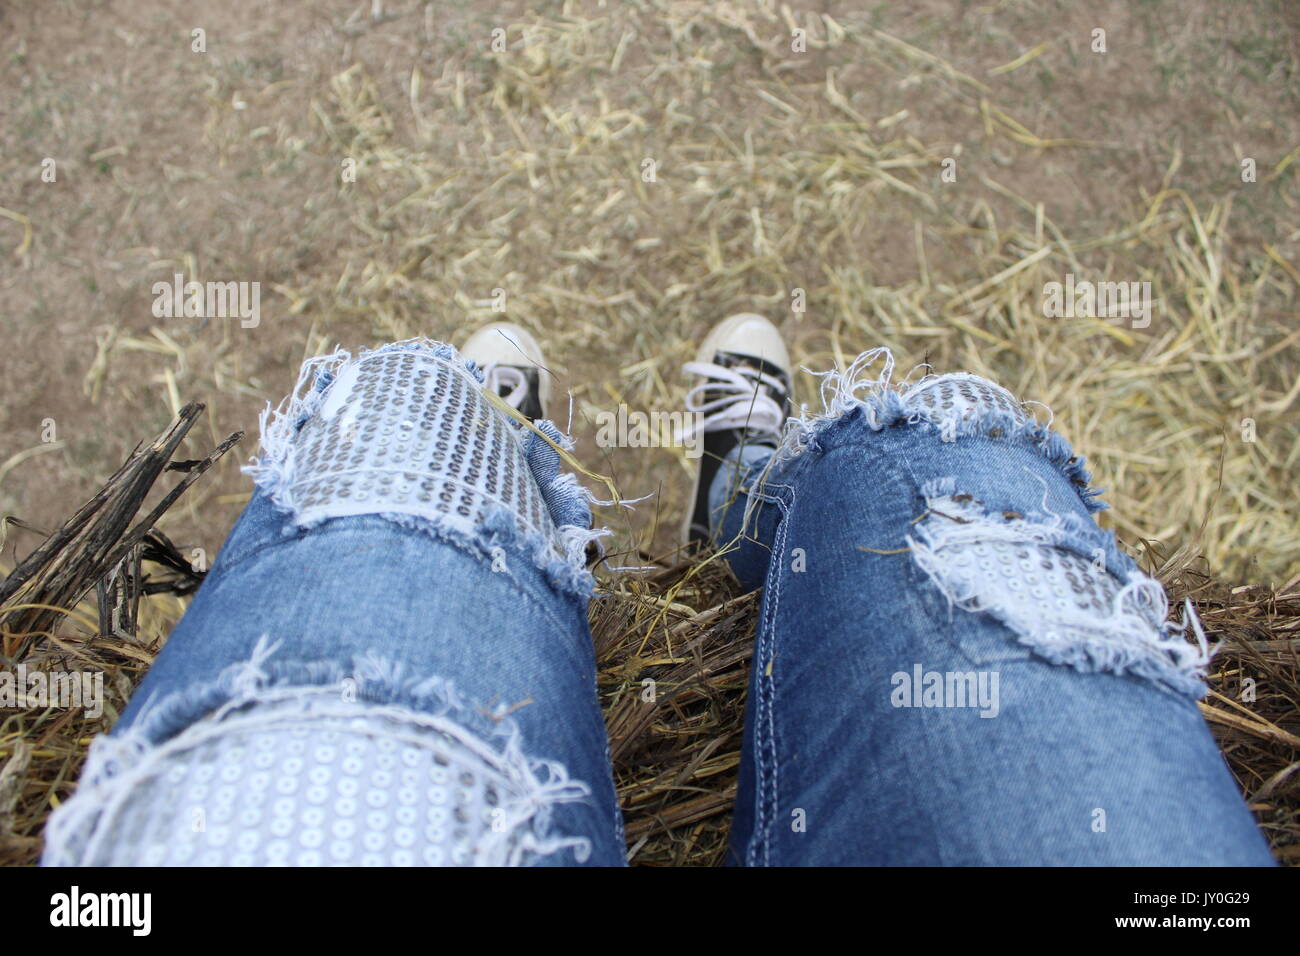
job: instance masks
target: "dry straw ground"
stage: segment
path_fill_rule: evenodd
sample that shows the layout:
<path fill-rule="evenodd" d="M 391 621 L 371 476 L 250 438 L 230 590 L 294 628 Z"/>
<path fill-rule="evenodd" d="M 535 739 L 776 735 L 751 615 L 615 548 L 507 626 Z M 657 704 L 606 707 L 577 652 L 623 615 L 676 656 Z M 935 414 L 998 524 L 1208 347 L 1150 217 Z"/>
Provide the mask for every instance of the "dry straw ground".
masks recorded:
<path fill-rule="evenodd" d="M 189 399 L 209 407 L 176 454 L 199 459 L 288 389 L 302 356 L 421 333 L 460 342 L 504 289 L 509 317 L 540 333 L 572 405 L 579 457 L 630 496 L 658 493 L 636 511 L 606 514 L 623 550 L 666 565 L 655 577 L 609 576 L 592 616 L 635 861 L 709 863 L 718 859 L 734 775 L 753 598 L 738 595 L 717 562 L 670 567 L 669 546 L 687 487 L 688 461 L 670 450 L 596 449 L 592 421 L 598 410 L 677 408 L 685 386 L 677 370 L 711 320 L 744 308 L 779 321 L 800 364 L 821 370 L 881 343 L 895 349 L 901 368 L 973 369 L 1054 410 L 1056 424 L 1089 458 L 1114 507 L 1102 519 L 1178 593 L 1192 592 L 1222 649 L 1208 715 L 1281 857 L 1300 860 L 1300 691 L 1296 684 L 1300 570 L 1295 509 L 1300 368 L 1296 7 L 1277 0 L 1114 3 L 820 4 L 673 2 L 494 4 L 479 10 L 443 2 L 61 2 L 0 5 L 0 278 L 6 345 L 0 368 L 0 509 L 51 531 L 103 485 L 137 442 L 160 432 Z M 93 726 L 70 714 L 5 710 L 0 727 L 0 835 L 6 860 L 32 860 L 44 814 L 69 792 Z M 146 596 L 132 640 L 99 633 L 93 596 L 55 635 L 29 642 L 7 613 L 6 651 L 50 664 L 79 654 L 108 669 L 118 707 L 184 607 L 178 595 Z M 237 469 L 249 442 L 219 460 L 159 522 L 184 555 L 215 552 L 248 493 Z M 151 285 L 179 271 L 188 278 L 261 282 L 262 324 L 153 318 Z M 1043 286 L 1070 273 L 1097 281 L 1150 281 L 1157 303 L 1148 328 L 1117 320 L 1044 318 Z M 632 705 L 644 676 L 679 689 L 650 711 Z M 9 528 L 6 571 L 30 553 L 41 537 Z M 1259 700 L 1241 701 L 1244 677 L 1258 680 Z M 192 28 L 206 29 L 207 52 L 191 52 Z M 791 50 L 793 28 L 807 30 L 807 52 Z M 45 157 L 57 161 L 57 182 L 40 180 Z M 1096 27 L 1106 29 L 1106 53 L 1091 50 Z M 491 51 L 493 29 L 504 29 L 506 51 Z M 939 176 L 946 158 L 955 160 L 956 182 Z"/>

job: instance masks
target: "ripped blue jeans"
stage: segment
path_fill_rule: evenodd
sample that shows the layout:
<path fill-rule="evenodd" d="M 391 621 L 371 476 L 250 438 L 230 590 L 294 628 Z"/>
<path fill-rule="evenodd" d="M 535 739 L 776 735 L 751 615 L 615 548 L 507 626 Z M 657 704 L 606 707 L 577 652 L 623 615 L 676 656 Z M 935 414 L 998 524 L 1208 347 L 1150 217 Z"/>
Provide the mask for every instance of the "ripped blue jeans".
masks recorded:
<path fill-rule="evenodd" d="M 110 735 L 95 741 L 76 794 L 50 817 L 43 863 L 103 865 L 398 865 L 621 864 L 625 855 L 585 608 L 594 583 L 585 565 L 591 514 L 580 485 L 558 469 L 565 438 L 548 422 L 537 423 L 546 438 L 517 424 L 488 400 L 477 369 L 444 344 L 413 340 L 354 356 L 340 353 L 306 362 L 293 396 L 263 416 L 261 450 L 251 471 L 257 488 L 200 589 Z"/>
<path fill-rule="evenodd" d="M 732 862 L 753 865 L 1269 865 L 1272 859 L 1196 706 L 1207 654 L 1166 620 L 1166 597 L 1090 516 L 1103 507 L 1079 456 L 1002 387 L 965 373 L 927 377 L 908 389 L 891 384 L 892 358 L 881 348 L 823 379 L 823 412 L 791 423 L 779 448 L 738 447 L 712 487 L 710 504 L 733 569 L 744 584 L 765 589 L 749 688 L 741 776 L 731 838 Z"/>
<path fill-rule="evenodd" d="M 482 394 L 477 370 L 446 346 L 420 341 L 309 361 L 291 399 L 264 418 L 254 497 L 114 732 L 94 743 L 78 792 L 50 818 L 45 864 L 620 864 L 625 852 L 586 619 L 590 511 L 580 485 L 558 468 L 565 437 L 547 422 L 535 433 L 514 423 Z M 864 375 L 878 351 L 826 382 L 824 414 L 792 422 L 780 447 L 740 447 L 711 487 L 717 535 L 741 581 L 764 588 L 732 842 L 734 862 L 750 864 L 1267 864 L 1270 857 L 1196 708 L 1205 653 L 1166 622 L 1164 596 L 1091 520 L 1098 503 L 1080 459 L 1000 388 L 969 376 L 935 376 L 906 391 Z"/>

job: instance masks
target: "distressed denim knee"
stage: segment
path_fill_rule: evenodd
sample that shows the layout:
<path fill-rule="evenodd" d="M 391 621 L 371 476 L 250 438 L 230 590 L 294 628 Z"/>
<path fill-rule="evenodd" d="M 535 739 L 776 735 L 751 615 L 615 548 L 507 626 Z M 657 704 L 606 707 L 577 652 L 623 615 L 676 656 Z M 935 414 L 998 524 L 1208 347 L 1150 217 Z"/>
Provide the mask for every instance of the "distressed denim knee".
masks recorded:
<path fill-rule="evenodd" d="M 594 760 L 576 768 L 537 747 L 564 708 L 573 709 L 574 752 L 599 752 L 602 736 L 584 607 L 594 585 L 584 556 L 594 532 L 586 491 L 558 466 L 568 439 L 548 421 L 529 428 L 493 405 L 477 368 L 445 344 L 415 339 L 354 355 L 340 352 L 307 361 L 291 396 L 263 415 L 260 453 L 250 468 L 258 495 L 147 680 L 158 678 L 114 731 L 94 743 L 77 793 L 52 816 L 46 834 L 45 864 L 330 865 L 500 865 L 621 860 L 621 823 L 607 769 Z M 276 577 L 287 608 L 230 609 L 232 599 L 269 593 L 259 575 Z M 554 694 L 530 707 L 530 675 L 554 660 Z M 384 578 L 357 592 L 356 550 L 383 554 L 363 566 Z M 407 600 L 395 594 L 407 617 L 385 616 L 383 591 L 421 590 Z M 226 666 L 214 672 L 203 644 L 226 640 Z M 472 615 L 505 646 L 479 647 Z M 477 581 L 489 585 L 481 610 L 466 591 Z M 402 634 L 363 634 L 395 619 Z M 305 581 L 280 580 L 296 565 L 312 572 Z M 425 627 L 438 637 L 439 650 L 422 646 Z M 335 617 L 349 622 L 342 634 L 326 633 Z M 529 633 L 516 636 L 505 631 L 513 619 Z M 253 635 L 259 615 L 269 620 L 265 634 Z M 329 610 L 335 591 L 350 603 Z M 435 620 L 444 606 L 455 621 Z M 549 632 L 554 648 L 536 647 Z M 438 586 L 455 590 L 438 602 Z M 511 668 L 530 654 L 537 663 Z"/>
<path fill-rule="evenodd" d="M 922 504 L 911 534 L 895 545 L 905 550 L 954 609 L 988 615 L 1007 626 L 1019 642 L 1047 660 L 1086 672 L 1101 671 L 1145 677 L 1163 688 L 1202 697 L 1208 649 L 1189 604 L 1184 625 L 1170 622 L 1164 589 L 1119 548 L 1113 533 L 1099 527 L 1090 515 L 1106 507 L 1090 480 L 1085 461 L 1057 431 L 1035 419 L 1029 405 L 990 380 L 968 373 L 932 374 L 909 386 L 893 383 L 894 357 L 884 348 L 862 353 L 846 370 L 822 375 L 822 411 L 791 419 L 775 454 L 740 456 L 720 472 L 712 488 L 721 514 L 729 489 L 742 488 L 745 503 L 724 516 L 722 539 L 739 542 L 731 558 L 742 578 L 756 584 L 770 561 L 766 548 L 801 466 L 858 426 L 864 435 L 904 432 L 912 437 L 903 453 L 911 458 Z M 986 499 L 974 482 L 988 486 L 991 469 L 1001 498 L 1008 489 L 1033 489 L 1037 507 L 1028 508 L 1029 494 L 1018 495 L 1013 509 Z M 1055 473 L 1046 477 L 1011 464 L 990 465 L 991 457 L 1010 464 L 1007 449 L 1031 452 Z"/>

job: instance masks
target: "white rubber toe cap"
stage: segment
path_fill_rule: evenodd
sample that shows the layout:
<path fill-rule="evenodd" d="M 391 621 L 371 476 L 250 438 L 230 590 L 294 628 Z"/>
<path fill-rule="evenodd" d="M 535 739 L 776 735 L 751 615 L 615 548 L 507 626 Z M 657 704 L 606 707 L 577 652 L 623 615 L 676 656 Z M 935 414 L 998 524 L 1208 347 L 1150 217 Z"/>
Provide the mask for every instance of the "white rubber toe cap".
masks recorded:
<path fill-rule="evenodd" d="M 791 372 L 791 361 L 782 337 L 775 325 L 764 317 L 755 313 L 740 313 L 723 320 L 713 327 L 702 343 L 697 356 L 699 362 L 712 362 L 717 352 L 726 352 L 758 358 L 779 368 L 790 378 Z"/>
<path fill-rule="evenodd" d="M 483 326 L 474 332 L 460 350 L 462 357 L 473 360 L 482 368 L 494 365 L 522 367 L 534 367 L 538 369 L 539 397 L 544 416 L 549 413 L 552 388 L 551 373 L 546 370 L 545 359 L 539 344 L 533 335 L 521 327 L 510 322 L 496 321 Z"/>

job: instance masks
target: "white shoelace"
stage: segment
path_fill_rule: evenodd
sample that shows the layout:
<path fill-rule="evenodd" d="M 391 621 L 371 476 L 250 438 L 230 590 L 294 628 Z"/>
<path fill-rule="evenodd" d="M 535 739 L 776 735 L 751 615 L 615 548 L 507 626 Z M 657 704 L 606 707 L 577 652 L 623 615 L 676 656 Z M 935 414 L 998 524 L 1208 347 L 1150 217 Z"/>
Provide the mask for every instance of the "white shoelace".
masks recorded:
<path fill-rule="evenodd" d="M 729 368 L 706 362 L 687 362 L 682 369 L 688 374 L 704 376 L 705 380 L 688 391 L 685 402 L 688 411 L 705 415 L 697 430 L 702 433 L 732 429 L 746 429 L 763 434 L 779 436 L 785 416 L 781 403 L 772 397 L 773 393 L 784 396 L 785 388 L 779 379 L 748 366 Z M 719 393 L 710 399 L 706 397 L 709 392 Z"/>
<path fill-rule="evenodd" d="M 519 409 L 528 394 L 528 383 L 523 371 L 518 367 L 493 363 L 484 368 L 484 386 L 503 398 L 505 402 L 515 409 Z M 511 390 L 506 394 L 502 394 L 503 387 Z"/>

